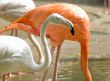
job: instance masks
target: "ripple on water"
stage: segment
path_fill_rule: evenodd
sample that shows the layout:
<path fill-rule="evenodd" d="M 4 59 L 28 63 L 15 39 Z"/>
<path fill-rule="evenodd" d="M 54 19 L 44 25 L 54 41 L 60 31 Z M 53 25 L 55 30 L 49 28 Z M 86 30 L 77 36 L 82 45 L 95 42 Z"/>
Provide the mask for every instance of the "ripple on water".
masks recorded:
<path fill-rule="evenodd" d="M 61 65 L 60 66 L 58 76 L 59 81 L 85 81 L 84 77 L 81 71 L 79 61 L 71 63 L 67 62 L 69 63 L 65 63 Z M 92 60 L 90 61 L 89 62 L 89 67 L 93 77 L 93 81 L 110 81 L 110 60 Z"/>
<path fill-rule="evenodd" d="M 62 65 L 62 62 L 59 66 L 58 73 L 58 81 L 85 81 L 83 74 L 82 74 L 79 61 L 78 60 L 76 61 L 64 62 Z M 110 60 L 90 60 L 89 63 L 89 68 L 91 72 L 93 77 L 93 81 L 110 81 Z M 34 74 L 30 74 L 25 76 L 23 76 L 21 81 L 41 81 L 41 79 L 43 75 L 43 73 L 40 74 L 38 73 Z M 13 81 L 20 81 L 19 77 L 15 78 L 14 77 Z M 52 75 L 53 74 L 49 74 L 49 77 L 46 77 L 51 79 Z M 49 81 L 51 81 L 50 79 Z"/>

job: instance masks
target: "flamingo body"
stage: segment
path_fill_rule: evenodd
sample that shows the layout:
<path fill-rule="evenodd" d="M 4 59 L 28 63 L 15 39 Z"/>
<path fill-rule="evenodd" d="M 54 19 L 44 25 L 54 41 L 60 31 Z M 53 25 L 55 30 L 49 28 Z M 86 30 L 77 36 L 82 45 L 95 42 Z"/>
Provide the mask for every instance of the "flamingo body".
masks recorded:
<path fill-rule="evenodd" d="M 19 18 L 23 16 L 28 12 L 31 10 L 35 9 L 36 7 L 33 1 L 31 0 L 0 0 L 0 18 L 2 18 L 10 22 L 12 22 Z M 11 35 L 14 35 L 15 32 L 15 36 L 17 36 L 17 31 L 16 30 L 14 31 L 12 29 Z"/>
<path fill-rule="evenodd" d="M 13 0 L 0 0 L 0 17 L 7 20 L 11 22 L 15 20 L 20 17 L 24 16 L 25 14 L 31 10 L 35 9 L 36 6 L 35 5 L 33 1 L 31 0 L 24 0 L 26 1 L 22 0 L 15 0 L 17 1 Z"/>
<path fill-rule="evenodd" d="M 38 7 L 35 9 L 31 11 L 23 17 L 22 18 L 17 20 L 16 23 L 21 23 L 32 26 L 31 28 L 27 26 L 27 28 L 25 27 L 21 27 L 18 25 L 17 27 L 11 26 L 9 27 L 8 25 L 7 29 L 12 29 L 13 27 L 17 29 L 23 30 L 34 34 L 39 35 L 40 30 L 43 23 L 46 18 L 50 15 L 54 13 L 57 13 L 63 16 L 68 19 L 74 23 L 75 36 L 74 34 L 74 36 L 68 31 L 66 27 L 63 27 L 62 30 L 60 30 L 61 26 L 65 26 L 63 25 L 56 25 L 50 24 L 48 28 L 47 29 L 47 35 L 52 40 L 51 42 L 55 41 L 57 42 L 51 44 L 55 44 L 52 46 L 56 46 L 61 43 L 66 39 L 67 40 L 73 40 L 80 41 L 80 40 L 88 38 L 89 34 L 88 32 L 90 31 L 89 26 L 89 19 L 87 15 L 84 10 L 83 10 L 79 7 L 75 5 L 67 4 L 59 3 L 61 4 L 55 3 L 57 4 L 50 4 Z M 58 27 L 55 26 L 60 26 Z M 31 29 L 28 29 L 29 28 Z"/>
<path fill-rule="evenodd" d="M 25 72 L 30 71 L 29 68 L 29 66 L 30 68 L 32 64 L 34 64 L 32 53 L 30 48 L 27 43 L 23 40 L 17 37 L 7 36 L 0 36 L 0 67 L 1 65 L 0 69 L 0 73 L 4 74 L 6 73 L 18 71 L 23 71 L 23 70 L 27 71 Z"/>

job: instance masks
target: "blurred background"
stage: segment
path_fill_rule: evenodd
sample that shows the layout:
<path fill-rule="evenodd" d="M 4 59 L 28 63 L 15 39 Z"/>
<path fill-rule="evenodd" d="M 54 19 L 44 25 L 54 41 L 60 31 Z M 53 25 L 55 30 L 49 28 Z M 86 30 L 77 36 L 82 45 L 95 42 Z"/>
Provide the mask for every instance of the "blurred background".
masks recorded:
<path fill-rule="evenodd" d="M 79 6 L 86 11 L 90 19 L 90 34 L 91 32 L 90 43 L 89 60 L 89 64 L 90 70 L 92 73 L 93 77 L 93 81 L 110 81 L 110 7 L 109 9 L 110 4 L 107 2 L 103 2 L 108 0 L 34 0 L 36 7 L 41 5 L 58 2 L 59 3 L 66 3 L 75 4 Z M 64 43 L 61 51 L 60 60 L 58 74 L 58 81 L 85 81 L 81 71 L 80 68 L 79 60 L 80 58 L 80 48 L 79 43 L 71 41 L 67 41 L 67 39 Z M 24 81 L 40 81 L 43 73 L 35 73 L 35 75 L 31 74 L 27 75 L 22 78 L 23 80 Z M 33 53 L 36 53 L 35 49 L 31 43 L 30 42 L 28 38 L 26 33 L 21 31 L 19 31 L 19 37 L 20 37 L 26 40 L 32 47 Z M 0 26 L 1 28 L 9 24 L 10 23 L 2 19 L 0 19 Z M 52 67 L 49 73 L 47 78 L 50 78 L 48 81 L 51 81 L 51 78 L 52 73 L 51 71 L 53 70 Z M 19 77 L 15 78 L 13 78 L 13 81 L 18 81 L 19 79 Z M 9 34 L 9 32 L 7 32 L 3 34 Z M 39 37 L 36 39 L 40 40 Z M 35 59 L 37 58 L 35 54 Z"/>

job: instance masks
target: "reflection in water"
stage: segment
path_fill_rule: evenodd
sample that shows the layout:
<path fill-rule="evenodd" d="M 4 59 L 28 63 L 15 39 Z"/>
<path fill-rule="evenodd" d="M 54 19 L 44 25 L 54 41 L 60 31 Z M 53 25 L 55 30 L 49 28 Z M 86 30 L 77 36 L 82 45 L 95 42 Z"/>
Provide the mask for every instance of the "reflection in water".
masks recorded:
<path fill-rule="evenodd" d="M 58 73 L 58 81 L 85 81 L 84 77 L 81 71 L 79 62 L 78 60 L 76 61 L 71 62 L 73 61 L 71 61 L 60 63 Z M 93 81 L 110 81 L 110 60 L 90 60 L 89 63 L 89 67 L 93 77 Z M 37 81 L 41 81 L 41 80 L 43 73 L 38 73 L 34 74 L 29 74 L 25 76 L 22 77 L 21 80 L 18 78 L 20 77 L 14 78 L 13 77 L 13 81 Z M 49 78 L 51 78 L 50 76 L 52 76 L 52 74 L 50 74 L 49 73 Z"/>
<path fill-rule="evenodd" d="M 110 60 L 99 60 L 95 61 L 90 61 L 90 68 L 93 75 L 93 80 L 96 81 L 110 81 Z"/>

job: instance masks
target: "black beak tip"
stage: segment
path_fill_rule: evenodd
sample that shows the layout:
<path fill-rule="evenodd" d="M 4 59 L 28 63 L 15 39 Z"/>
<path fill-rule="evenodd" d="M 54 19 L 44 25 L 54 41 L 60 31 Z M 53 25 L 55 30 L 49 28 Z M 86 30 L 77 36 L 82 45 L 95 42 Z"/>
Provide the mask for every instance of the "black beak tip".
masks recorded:
<path fill-rule="evenodd" d="M 73 26 L 71 30 L 72 31 L 70 31 L 72 35 L 74 35 L 74 31 Z"/>

